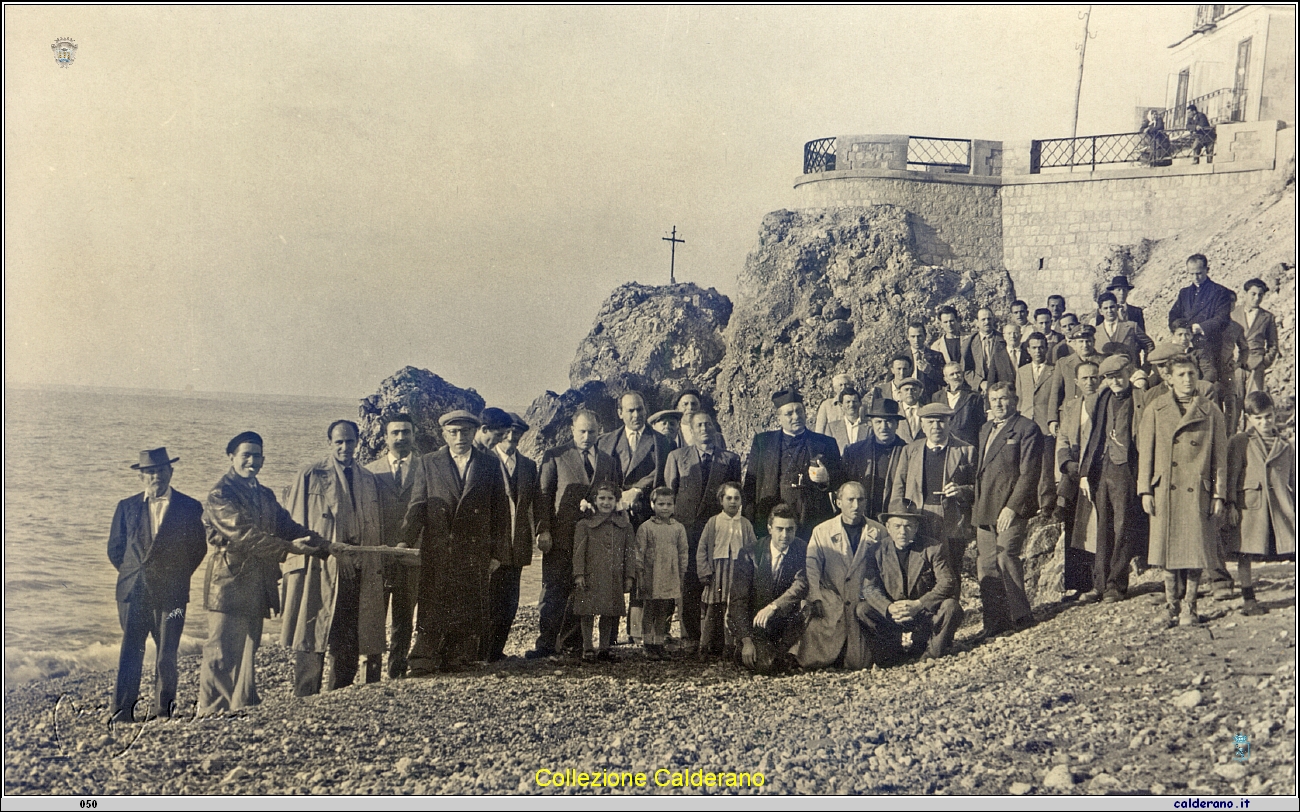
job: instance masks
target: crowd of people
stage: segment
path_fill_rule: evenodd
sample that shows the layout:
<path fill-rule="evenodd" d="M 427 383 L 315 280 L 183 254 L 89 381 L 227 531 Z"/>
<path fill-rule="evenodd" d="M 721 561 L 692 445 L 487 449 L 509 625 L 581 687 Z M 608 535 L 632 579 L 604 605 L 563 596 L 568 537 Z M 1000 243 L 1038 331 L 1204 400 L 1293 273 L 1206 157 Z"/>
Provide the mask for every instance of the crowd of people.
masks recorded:
<path fill-rule="evenodd" d="M 534 461 L 518 450 L 529 424 L 501 408 L 447 411 L 439 420 L 444 447 L 416 455 L 416 421 L 403 412 L 384 416 L 385 454 L 364 466 L 356 458 L 360 429 L 348 419 L 327 426 L 329 455 L 300 469 L 283 504 L 258 479 L 265 442 L 249 430 L 225 446 L 232 467 L 201 503 L 169 487 L 174 459 L 162 448 L 142 452 L 137 465 L 145 491 L 119 503 L 108 541 L 124 633 L 113 707 L 115 721 L 134 720 L 146 638 L 157 641 L 157 680 L 148 715 L 166 717 L 175 712 L 178 643 L 184 626 L 190 577 L 207 556 L 204 599 L 210 622 L 201 665 L 198 714 L 232 711 L 258 703 L 254 665 L 265 619 L 282 615 L 281 643 L 293 651 L 293 687 L 297 696 L 381 679 L 386 655 L 388 678 L 419 677 L 501 660 L 518 610 L 522 571 L 541 553 L 538 635 L 525 657 L 609 660 L 622 629 L 650 660 L 672 657 L 732 658 L 758 673 L 828 667 L 861 668 L 947 654 L 964 616 L 960 588 L 967 547 L 974 542 L 984 640 L 1034 626 L 1021 559 L 1031 519 L 1042 512 L 1065 523 L 1065 601 L 1124 601 L 1132 568 L 1162 567 L 1169 623 L 1195 625 L 1202 579 L 1218 599 L 1236 598 L 1225 562 L 1235 560 L 1243 615 L 1264 612 L 1252 591 L 1251 563 L 1295 557 L 1295 458 L 1264 384 L 1279 347 L 1274 319 L 1261 305 L 1268 286 L 1256 278 L 1245 285 L 1245 303 L 1208 277 L 1208 262 L 1198 253 L 1186 263 L 1192 279 L 1167 316 L 1171 341 L 1155 344 L 1125 277 L 1115 277 L 1086 319 L 1068 312 L 1059 294 L 1035 311 L 1017 299 L 1001 327 L 991 307 L 978 309 L 975 333 L 964 334 L 958 311 L 942 307 L 933 343 L 924 323 L 911 323 L 884 379 L 863 383 L 850 370 L 835 376 L 810 425 L 801 392 L 786 387 L 771 397 L 777 429 L 755 435 L 746 460 L 730 450 L 699 391 L 683 391 L 672 408 L 649 415 L 643 395 L 629 391 L 618 401 L 619 426 L 603 433 L 597 415 L 583 408 L 571 417 L 571 440 Z"/>

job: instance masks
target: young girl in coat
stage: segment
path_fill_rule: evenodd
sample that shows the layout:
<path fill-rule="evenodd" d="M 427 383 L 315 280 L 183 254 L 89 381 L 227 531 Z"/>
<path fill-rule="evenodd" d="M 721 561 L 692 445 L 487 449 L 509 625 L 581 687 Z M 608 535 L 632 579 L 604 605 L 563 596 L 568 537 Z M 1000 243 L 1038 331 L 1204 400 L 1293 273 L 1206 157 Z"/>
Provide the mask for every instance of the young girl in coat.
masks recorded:
<path fill-rule="evenodd" d="M 702 532 L 697 550 L 697 569 L 698 577 L 703 586 L 704 619 L 702 625 L 700 650 L 701 658 L 735 647 L 725 621 L 725 616 L 731 589 L 731 577 L 733 566 L 743 548 L 756 546 L 757 538 L 750 521 L 740 514 L 743 502 L 741 484 L 733 481 L 722 484 L 717 493 L 723 511 L 710 519 Z"/>
<path fill-rule="evenodd" d="M 682 596 L 682 578 L 688 563 L 688 537 L 684 526 L 673 518 L 675 495 L 672 489 L 660 486 L 651 492 L 653 517 L 641 525 L 636 534 L 635 575 L 635 596 L 643 602 L 643 644 L 648 658 L 654 660 L 664 659 L 664 642 L 675 604 Z"/>
<path fill-rule="evenodd" d="M 613 660 L 610 649 L 617 633 L 619 619 L 624 612 L 624 594 L 631 589 L 634 565 L 635 539 L 629 519 L 622 511 L 615 510 L 620 493 L 611 485 L 600 484 L 595 495 L 595 514 L 576 523 L 573 552 L 574 593 L 574 614 L 580 616 L 583 636 L 583 660 Z M 593 649 L 592 633 L 596 615 L 599 615 L 599 653 Z"/>
<path fill-rule="evenodd" d="M 1243 599 L 1242 615 L 1259 615 L 1267 612 L 1256 602 L 1251 573 L 1252 562 L 1295 560 L 1296 457 L 1294 448 L 1277 431 L 1273 399 L 1264 391 L 1253 391 L 1245 396 L 1244 405 L 1247 427 L 1245 431 L 1234 436 L 1228 445 L 1229 494 L 1228 523 L 1231 528 L 1231 548 L 1237 559 L 1237 571 Z"/>

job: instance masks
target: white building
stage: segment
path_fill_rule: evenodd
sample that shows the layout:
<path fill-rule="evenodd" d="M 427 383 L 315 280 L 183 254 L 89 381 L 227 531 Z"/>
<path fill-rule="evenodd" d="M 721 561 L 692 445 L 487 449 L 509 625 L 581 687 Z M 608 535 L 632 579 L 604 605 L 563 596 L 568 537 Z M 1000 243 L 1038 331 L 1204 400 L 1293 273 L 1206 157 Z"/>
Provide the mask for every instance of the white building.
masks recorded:
<path fill-rule="evenodd" d="M 1171 71 L 1167 88 L 1165 126 L 1172 129 L 1184 126 L 1187 104 L 1195 104 L 1213 123 L 1282 120 L 1293 126 L 1295 119 L 1295 6 L 1276 4 L 1211 5 L 1198 5 L 1192 32 L 1171 46 Z"/>

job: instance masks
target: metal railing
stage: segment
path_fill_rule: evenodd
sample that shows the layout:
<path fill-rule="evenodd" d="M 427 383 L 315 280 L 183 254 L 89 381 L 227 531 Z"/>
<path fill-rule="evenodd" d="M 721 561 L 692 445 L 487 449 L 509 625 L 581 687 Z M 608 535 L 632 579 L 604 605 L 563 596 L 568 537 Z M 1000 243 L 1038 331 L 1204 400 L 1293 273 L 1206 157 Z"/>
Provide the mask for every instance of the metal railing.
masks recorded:
<path fill-rule="evenodd" d="M 966 139 L 939 138 L 908 136 L 907 166 L 936 167 L 969 173 L 971 166 L 971 141 Z"/>
<path fill-rule="evenodd" d="M 1194 105 L 1201 112 L 1205 114 L 1212 125 L 1241 121 L 1243 110 L 1244 95 L 1231 88 L 1222 88 L 1192 99 L 1184 104 L 1162 110 L 1163 119 L 1166 125 L 1173 128 L 1182 128 L 1186 126 L 1188 107 Z"/>
<path fill-rule="evenodd" d="M 1037 173 L 1044 169 L 1088 166 L 1093 169 L 1100 165 L 1121 164 L 1135 164 L 1149 166 L 1167 166 L 1176 158 L 1193 157 L 1199 136 L 1186 129 L 1160 130 L 1156 134 L 1136 132 L 1065 138 L 1034 140 L 1031 145 L 1030 172 Z M 1202 142 L 1202 149 L 1212 149 Z"/>
<path fill-rule="evenodd" d="M 836 170 L 835 136 L 813 140 L 806 143 L 804 149 L 804 174 L 810 174 Z"/>

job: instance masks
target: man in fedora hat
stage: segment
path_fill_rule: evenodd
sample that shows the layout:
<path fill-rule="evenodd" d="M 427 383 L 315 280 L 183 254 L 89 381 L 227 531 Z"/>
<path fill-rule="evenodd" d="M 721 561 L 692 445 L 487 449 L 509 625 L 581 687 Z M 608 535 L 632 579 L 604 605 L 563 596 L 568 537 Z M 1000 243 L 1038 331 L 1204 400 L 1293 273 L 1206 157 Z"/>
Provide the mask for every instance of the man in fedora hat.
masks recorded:
<path fill-rule="evenodd" d="M 879 516 L 889 538 L 869 548 L 866 573 L 862 587 L 862 602 L 856 606 L 856 618 L 866 632 L 868 663 L 893 664 L 924 651 L 926 659 L 937 659 L 947 653 L 964 615 L 959 600 L 959 580 L 941 543 L 921 533 L 922 515 L 904 510 L 885 513 Z"/>
<path fill-rule="evenodd" d="M 1118 321 L 1134 322 L 1144 334 L 1146 330 L 1144 312 L 1142 308 L 1127 303 L 1127 298 L 1133 286 L 1124 275 L 1116 275 L 1103 291 L 1114 296 L 1117 306 Z M 1101 325 L 1104 319 L 1103 314 L 1099 311 L 1094 320 L 1096 325 Z"/>
<path fill-rule="evenodd" d="M 829 495 L 842 480 L 839 448 L 833 438 L 808 430 L 802 395 L 794 387 L 776 391 L 771 397 L 780 429 L 755 434 L 742 484 L 745 515 L 755 526 L 766 527 L 768 513 L 777 503 L 785 502 L 794 510 L 800 538 L 808 538 L 812 528 L 836 514 Z"/>
<path fill-rule="evenodd" d="M 894 474 L 906 442 L 898 436 L 898 428 L 901 418 L 897 401 L 883 397 L 875 402 L 875 410 L 864 415 L 864 419 L 870 422 L 871 430 L 866 438 L 850 445 L 844 450 L 843 465 L 845 481 L 855 480 L 862 484 L 866 492 L 866 515 L 875 515 L 887 509 L 894 481 Z"/>
<path fill-rule="evenodd" d="M 437 669 L 454 669 L 481 656 L 480 638 L 488 633 L 487 610 L 490 573 L 510 557 L 511 511 L 499 458 L 473 444 L 482 421 L 470 411 L 458 409 L 443 414 L 439 421 L 446 446 L 423 456 L 415 467 L 415 476 L 403 528 L 404 540 L 410 545 L 421 544 L 421 579 L 415 639 L 408 661 L 410 677 L 430 676 Z"/>
<path fill-rule="evenodd" d="M 954 572 L 959 573 L 966 546 L 975 534 L 969 520 L 974 492 L 975 448 L 952 434 L 948 428 L 953 411 L 943 403 L 930 403 L 918 411 L 925 435 L 905 447 L 897 467 L 889 505 L 891 511 L 917 511 L 922 520 L 923 535 L 941 542 L 949 556 L 949 562 Z"/>
<path fill-rule="evenodd" d="M 178 684 L 177 659 L 179 641 L 184 628 L 191 576 L 206 555 L 206 541 L 202 521 L 202 504 L 170 487 L 174 464 L 180 459 L 170 457 L 164 447 L 140 452 L 139 461 L 130 467 L 138 472 L 145 490 L 118 503 L 113 519 L 108 544 L 108 557 L 118 573 L 116 596 L 123 633 L 112 710 L 112 721 L 132 721 L 138 697 L 147 637 L 153 636 L 157 651 L 154 700 L 148 716 L 168 718 L 173 714 Z"/>

